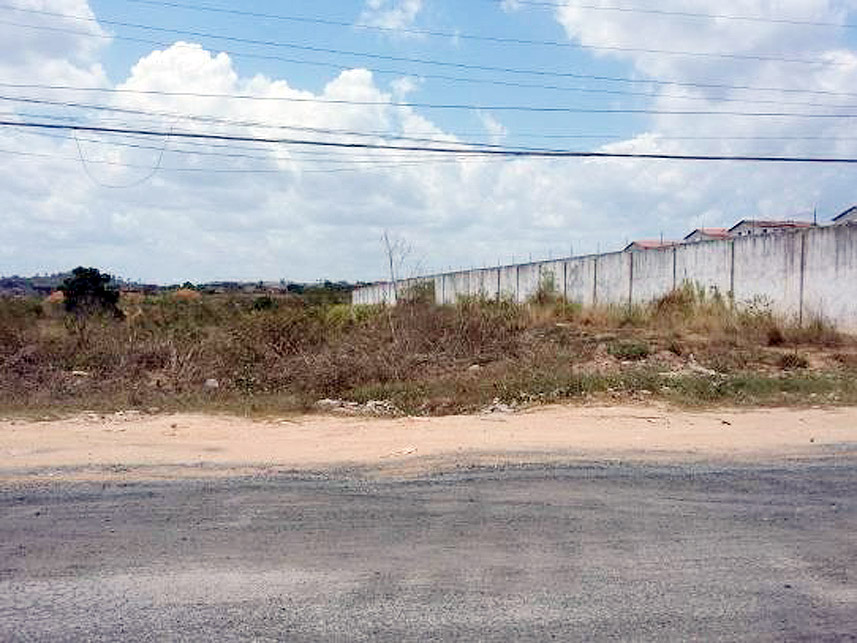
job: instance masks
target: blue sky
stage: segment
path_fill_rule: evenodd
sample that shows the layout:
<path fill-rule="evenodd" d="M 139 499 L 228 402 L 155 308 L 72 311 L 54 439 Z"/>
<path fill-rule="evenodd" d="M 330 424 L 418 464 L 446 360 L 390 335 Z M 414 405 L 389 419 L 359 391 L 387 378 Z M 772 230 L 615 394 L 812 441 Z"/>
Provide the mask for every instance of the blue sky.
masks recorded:
<path fill-rule="evenodd" d="M 714 6 L 680 0 L 658 2 L 600 0 L 530 3 L 513 0 L 299 0 L 242 4 L 239 9 L 281 18 L 188 9 L 181 0 L 150 3 L 125 0 L 12 0 L 0 4 L 0 77 L 4 97 L 82 103 L 88 108 L 3 101 L 10 118 L 181 131 L 260 136 L 283 131 L 330 140 L 393 143 L 415 137 L 449 144 L 470 143 L 584 150 L 670 153 L 857 156 L 856 119 L 817 117 L 833 113 L 857 113 L 857 3 L 853 0 L 726 0 Z M 193 143 L 166 137 L 145 140 L 118 135 L 43 133 L 5 126 L 0 132 L 1 190 L 7 237 L 0 249 L 0 274 L 50 272 L 88 263 L 130 278 L 161 282 L 224 279 L 376 279 L 385 276 L 381 237 L 385 231 L 411 248 L 402 271 L 411 273 L 615 249 L 636 238 L 679 238 L 697 226 L 727 226 L 744 217 L 830 216 L 857 201 L 855 167 L 611 160 L 478 160 L 387 152 L 348 152 L 289 146 Z M 597 114 L 507 110 L 509 106 L 661 112 Z M 722 112 L 801 112 L 814 116 L 769 117 L 716 114 Z M 403 108 L 402 103 L 464 105 L 469 109 Z M 204 7 L 232 9 L 239 5 L 211 0 Z"/>
<path fill-rule="evenodd" d="M 284 19 L 278 20 L 174 7 L 155 6 L 119 0 L 90 3 L 98 17 L 107 20 L 258 41 L 268 41 L 405 58 L 557 72 L 580 70 L 583 74 L 624 76 L 628 68 L 608 59 L 595 59 L 587 49 L 569 41 L 550 8 L 530 7 L 504 12 L 494 0 L 421 3 L 422 9 L 408 28 L 414 30 L 554 42 L 563 46 L 500 43 L 482 40 L 404 33 Z M 405 73 L 375 73 L 380 86 L 409 74 L 423 79 L 413 98 L 434 103 L 555 105 L 565 103 L 583 106 L 644 106 L 645 100 L 536 88 L 519 88 L 467 81 L 489 80 L 593 89 L 623 89 L 621 84 L 582 80 L 568 80 L 453 69 L 435 65 L 379 60 L 365 57 L 295 50 L 287 47 L 266 47 L 221 39 L 195 36 L 191 39 L 212 51 L 226 50 L 250 55 L 233 55 L 234 67 L 243 77 L 259 74 L 288 79 L 291 85 L 318 93 L 338 68 L 366 67 L 375 70 Z M 637 118 L 557 114 L 534 117 L 512 112 L 502 116 L 512 135 L 521 132 L 518 142 L 527 144 L 529 133 L 607 134 L 602 140 L 625 137 L 633 132 Z M 365 24 L 365 2 L 298 0 L 294 2 L 255 2 L 242 9 L 256 13 L 350 24 Z M 112 82 L 120 82 L 134 63 L 151 51 L 152 46 L 116 39 L 105 53 L 105 68 Z M 474 112 L 430 110 L 431 119 L 451 132 L 463 132 L 472 140 L 474 131 L 482 133 L 482 123 Z M 168 42 L 181 36 L 107 24 L 106 29 L 116 35 Z M 233 3 L 196 3 L 206 7 L 234 9 Z M 256 55 L 298 59 L 304 63 L 261 59 Z M 433 75 L 460 77 L 462 82 L 423 77 Z"/>

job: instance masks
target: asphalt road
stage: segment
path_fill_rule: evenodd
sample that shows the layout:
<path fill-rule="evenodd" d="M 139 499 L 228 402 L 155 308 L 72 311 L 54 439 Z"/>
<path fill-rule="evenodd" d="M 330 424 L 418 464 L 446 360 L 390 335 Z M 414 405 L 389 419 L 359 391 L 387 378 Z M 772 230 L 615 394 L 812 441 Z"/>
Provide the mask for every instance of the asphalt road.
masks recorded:
<path fill-rule="evenodd" d="M 0 640 L 607 640 L 857 640 L 857 461 L 839 461 L 744 467 L 595 465 L 464 472 L 410 480 L 369 480 L 353 475 L 109 484 L 60 483 L 41 487 L 7 487 L 0 492 Z"/>

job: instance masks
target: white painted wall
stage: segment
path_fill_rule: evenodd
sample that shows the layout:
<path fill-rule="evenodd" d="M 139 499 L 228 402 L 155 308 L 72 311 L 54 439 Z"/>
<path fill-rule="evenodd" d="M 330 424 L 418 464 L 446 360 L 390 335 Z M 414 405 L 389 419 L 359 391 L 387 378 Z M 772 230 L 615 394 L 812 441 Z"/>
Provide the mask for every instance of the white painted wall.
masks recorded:
<path fill-rule="evenodd" d="M 630 262 L 635 254 L 631 252 L 619 252 L 609 254 L 599 255 L 597 259 L 595 285 L 595 296 L 597 304 L 628 304 L 630 294 Z"/>
<path fill-rule="evenodd" d="M 631 253 L 633 280 L 631 290 L 633 303 L 647 303 L 667 292 L 673 290 L 675 286 L 674 272 L 676 254 L 673 248 L 667 248 L 648 251 Z"/>
<path fill-rule="evenodd" d="M 733 246 L 731 241 L 710 241 L 677 246 L 675 250 L 676 254 L 676 288 L 688 282 L 703 288 L 710 294 L 717 292 L 724 296 L 728 295 L 732 288 L 732 254 Z"/>
<path fill-rule="evenodd" d="M 518 266 L 506 266 L 498 269 L 500 272 L 500 280 L 501 298 L 511 300 L 516 300 L 518 287 L 517 284 Z"/>
<path fill-rule="evenodd" d="M 448 305 L 465 296 L 502 297 L 524 302 L 536 294 L 543 279 L 552 273 L 556 290 L 568 299 L 585 305 L 643 303 L 650 301 L 687 282 L 727 296 L 732 291 L 739 306 L 755 300 L 769 302 L 776 312 L 806 321 L 815 316 L 822 316 L 843 329 L 857 331 L 857 226 L 830 226 L 799 231 L 679 245 L 674 248 L 627 253 L 623 252 L 452 273 L 433 276 L 436 302 Z M 392 284 L 381 283 L 355 289 L 352 300 L 354 304 L 395 304 Z"/>
<path fill-rule="evenodd" d="M 803 235 L 797 234 L 772 234 L 768 235 L 750 235 L 735 240 L 734 277 L 734 299 L 737 304 L 745 305 L 754 301 L 766 301 L 784 313 L 797 316 L 800 310 L 801 258 L 801 246 Z"/>
<path fill-rule="evenodd" d="M 832 321 L 840 328 L 857 331 L 857 226 L 839 226 L 834 228 L 823 228 L 805 236 L 805 257 L 803 315 L 804 321 L 820 315 Z"/>
<path fill-rule="evenodd" d="M 594 305 L 596 256 L 568 259 L 566 263 L 565 296 L 567 300 L 579 303 L 585 306 Z"/>

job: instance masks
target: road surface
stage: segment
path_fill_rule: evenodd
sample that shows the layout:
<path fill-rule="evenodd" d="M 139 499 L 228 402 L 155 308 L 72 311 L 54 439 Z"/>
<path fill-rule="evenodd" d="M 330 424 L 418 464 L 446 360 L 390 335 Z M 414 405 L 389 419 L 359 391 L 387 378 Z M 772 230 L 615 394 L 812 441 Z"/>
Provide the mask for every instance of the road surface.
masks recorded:
<path fill-rule="evenodd" d="M 622 464 L 603 462 L 468 469 L 407 479 L 366 476 L 357 471 L 161 481 L 7 482 L 0 489 L 0 640 L 582 640 L 857 640 L 857 459 L 847 453 L 826 458 L 747 464 Z"/>

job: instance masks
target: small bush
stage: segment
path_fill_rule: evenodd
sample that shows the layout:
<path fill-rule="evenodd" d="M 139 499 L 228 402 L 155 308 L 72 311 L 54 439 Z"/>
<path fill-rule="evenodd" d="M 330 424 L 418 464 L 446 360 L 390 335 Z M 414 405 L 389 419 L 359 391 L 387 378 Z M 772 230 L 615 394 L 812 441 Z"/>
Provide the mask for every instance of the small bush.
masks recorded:
<path fill-rule="evenodd" d="M 565 299 L 560 299 L 555 303 L 554 310 L 556 317 L 562 320 L 567 321 L 578 319 L 581 315 L 583 311 L 583 306 L 580 302 L 569 301 Z"/>
<path fill-rule="evenodd" d="M 791 340 L 796 342 L 826 346 L 837 346 L 843 343 L 843 337 L 829 321 L 819 315 L 813 315 L 804 325 L 790 330 L 788 335 Z"/>
<path fill-rule="evenodd" d="M 779 326 L 773 324 L 766 330 L 766 341 L 768 346 L 774 347 L 783 345 L 785 342 L 785 336 Z"/>
<path fill-rule="evenodd" d="M 686 282 L 679 288 L 675 289 L 659 298 L 653 304 L 654 311 L 657 316 L 671 318 L 676 316 L 686 318 L 690 316 L 695 310 L 698 299 L 698 292 L 691 283 Z"/>
<path fill-rule="evenodd" d="M 610 345 L 608 349 L 609 354 L 618 359 L 625 361 L 633 361 L 645 359 L 650 355 L 651 350 L 648 344 L 636 341 L 619 341 Z"/>
<path fill-rule="evenodd" d="M 253 310 L 259 311 L 270 310 L 275 308 L 276 304 L 275 300 L 271 296 L 267 295 L 263 295 L 255 298 L 252 306 Z"/>
<path fill-rule="evenodd" d="M 785 370 L 789 370 L 804 369 L 808 368 L 809 364 L 808 360 L 803 356 L 796 353 L 787 353 L 780 356 L 779 363 L 780 367 Z"/>
<path fill-rule="evenodd" d="M 677 337 L 673 337 L 668 340 L 667 346 L 667 350 L 677 356 L 682 356 L 684 353 L 684 348 L 679 338 Z"/>
<path fill-rule="evenodd" d="M 538 288 L 536 292 L 530 299 L 530 303 L 543 306 L 556 302 L 558 298 L 555 275 L 551 272 L 545 272 L 540 277 Z"/>
<path fill-rule="evenodd" d="M 435 296 L 435 289 L 434 280 L 429 281 L 424 281 L 401 288 L 399 295 L 399 302 L 405 302 L 423 304 L 432 304 L 436 301 Z"/>

